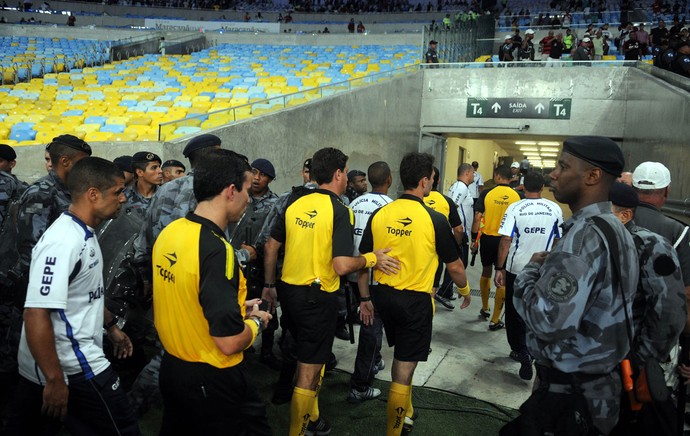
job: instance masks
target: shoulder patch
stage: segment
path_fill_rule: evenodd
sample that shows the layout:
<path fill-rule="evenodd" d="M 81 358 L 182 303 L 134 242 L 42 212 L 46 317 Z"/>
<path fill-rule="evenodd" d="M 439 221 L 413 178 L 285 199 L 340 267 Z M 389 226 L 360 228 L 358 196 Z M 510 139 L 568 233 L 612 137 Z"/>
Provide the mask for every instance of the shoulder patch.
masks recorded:
<path fill-rule="evenodd" d="M 674 273 L 676 269 L 676 265 L 673 261 L 672 257 L 666 254 L 664 254 L 657 257 L 654 261 L 653 266 L 655 273 L 661 276 L 668 276 Z"/>
<path fill-rule="evenodd" d="M 574 276 L 567 272 L 557 272 L 550 280 L 546 290 L 548 299 L 557 302 L 567 302 L 578 292 L 578 283 Z"/>

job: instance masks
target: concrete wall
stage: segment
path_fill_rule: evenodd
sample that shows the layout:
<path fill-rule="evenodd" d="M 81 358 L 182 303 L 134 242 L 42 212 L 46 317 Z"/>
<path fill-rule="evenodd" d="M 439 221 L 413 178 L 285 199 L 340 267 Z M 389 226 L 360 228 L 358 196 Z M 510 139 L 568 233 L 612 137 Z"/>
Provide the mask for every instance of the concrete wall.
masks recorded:
<path fill-rule="evenodd" d="M 506 134 L 519 135 L 555 135 L 572 136 L 589 132 L 616 138 L 622 138 L 625 126 L 625 104 L 622 104 L 627 97 L 626 77 L 629 68 L 592 67 L 548 68 L 524 67 L 520 68 L 497 68 L 425 69 L 422 91 L 422 116 L 420 124 L 423 131 L 435 133 Z M 466 118 L 467 98 L 484 98 L 488 97 L 557 98 L 572 98 L 571 120 Z M 530 125 L 529 130 L 519 130 L 524 125 Z"/>
<path fill-rule="evenodd" d="M 472 139 L 464 138 L 453 134 L 447 135 L 446 150 L 447 148 L 444 177 L 442 184 L 445 192 L 456 179 L 458 166 L 463 163 L 470 163 L 476 160 L 479 164 L 478 171 L 482 176 L 485 183 L 491 180 L 493 176 L 492 172 L 496 162 L 496 157 L 505 156 L 509 154 L 494 141 L 486 139 Z"/>
<path fill-rule="evenodd" d="M 389 163 L 394 174 L 392 193 L 401 192 L 398 172 L 400 159 L 404 153 L 417 150 L 419 133 L 418 128 L 421 106 L 418 96 L 422 75 L 421 71 L 412 74 L 358 89 L 352 92 L 324 98 L 302 106 L 250 119 L 211 131 L 222 139 L 224 146 L 246 155 L 251 160 L 261 157 L 271 160 L 276 169 L 277 177 L 270 187 L 276 192 L 283 192 L 296 185 L 301 183 L 300 173 L 304 160 L 323 147 L 336 147 L 341 149 L 350 157 L 349 168 L 366 171 L 369 164 L 382 159 Z M 163 159 L 176 159 L 186 162 L 181 153 L 187 140 L 168 143 L 92 143 L 94 155 L 110 159 L 143 150 L 157 153 Z M 45 174 L 43 159 L 44 150 L 42 146 L 16 147 L 18 158 L 14 173 L 21 179 L 30 183 Z"/>
<path fill-rule="evenodd" d="M 640 163 L 646 161 L 659 161 L 670 169 L 672 182 L 670 198 L 690 198 L 690 173 L 685 166 L 688 162 L 690 141 L 690 93 L 671 86 L 657 78 L 635 69 L 631 69 L 626 80 L 629 87 L 622 145 L 631 171 Z"/>

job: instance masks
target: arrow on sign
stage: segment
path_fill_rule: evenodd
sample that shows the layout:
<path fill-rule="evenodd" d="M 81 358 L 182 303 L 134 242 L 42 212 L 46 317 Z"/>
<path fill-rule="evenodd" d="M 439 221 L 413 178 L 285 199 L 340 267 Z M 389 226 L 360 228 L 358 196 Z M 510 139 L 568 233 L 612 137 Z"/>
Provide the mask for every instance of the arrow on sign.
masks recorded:
<path fill-rule="evenodd" d="M 545 106 L 541 103 L 539 103 L 539 104 L 535 106 L 535 110 L 540 114 L 545 108 Z"/>
<path fill-rule="evenodd" d="M 493 108 L 494 113 L 498 113 L 498 112 L 501 108 L 500 103 L 499 105 L 496 101 L 491 107 L 492 110 Z"/>

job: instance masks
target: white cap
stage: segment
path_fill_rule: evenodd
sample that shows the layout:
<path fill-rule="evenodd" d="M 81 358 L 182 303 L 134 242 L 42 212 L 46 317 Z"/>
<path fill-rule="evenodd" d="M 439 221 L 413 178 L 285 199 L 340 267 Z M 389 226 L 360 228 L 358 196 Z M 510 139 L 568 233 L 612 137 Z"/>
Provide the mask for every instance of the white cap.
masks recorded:
<path fill-rule="evenodd" d="M 669 170 L 662 164 L 657 162 L 643 162 L 634 170 L 632 180 L 633 186 L 641 190 L 645 190 L 660 189 L 669 186 L 671 182 L 671 178 Z"/>
<path fill-rule="evenodd" d="M 510 167 L 513 168 L 519 168 L 520 166 L 519 162 L 515 161 L 513 162 L 512 163 Z"/>
<path fill-rule="evenodd" d="M 512 39 L 512 35 L 506 35 L 504 39 L 505 40 Z"/>
<path fill-rule="evenodd" d="M 527 29 L 525 33 L 528 34 L 534 34 L 535 32 L 535 31 L 531 29 Z"/>
<path fill-rule="evenodd" d="M 582 41 L 586 43 L 589 42 L 591 42 L 591 39 L 588 37 L 584 37 Z"/>

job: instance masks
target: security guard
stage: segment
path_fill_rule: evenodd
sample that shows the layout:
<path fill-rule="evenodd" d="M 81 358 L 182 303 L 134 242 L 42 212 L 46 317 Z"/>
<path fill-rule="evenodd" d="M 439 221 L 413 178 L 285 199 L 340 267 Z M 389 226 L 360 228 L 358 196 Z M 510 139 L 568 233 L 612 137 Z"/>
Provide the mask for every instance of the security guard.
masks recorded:
<path fill-rule="evenodd" d="M 638 261 L 632 236 L 612 213 L 608 197 L 611 186 L 624 168 L 625 161 L 620 146 L 606 137 L 584 136 L 566 139 L 556 169 L 550 174 L 555 200 L 569 205 L 573 214 L 563 225 L 563 236 L 550 253 L 543 252 L 535 253 L 515 281 L 514 305 L 517 312 L 527 325 L 527 344 L 529 352 L 536 360 L 538 388 L 521 408 L 522 416 L 508 426 L 524 421 L 539 432 L 554 431 L 558 435 L 558 425 L 569 424 L 558 421 L 559 413 L 579 413 L 578 427 L 569 430 L 582 431 L 586 425 L 605 435 L 609 433 L 618 420 L 622 388 L 620 375 L 615 369 L 630 350 L 625 313 L 631 314 L 634 291 L 638 282 Z M 621 267 L 619 274 L 614 266 L 608 240 L 593 221 L 594 217 L 605 220 L 614 233 Z"/>
<path fill-rule="evenodd" d="M 464 230 L 462 221 L 459 216 L 457 208 L 451 198 L 438 191 L 438 186 L 440 178 L 440 172 L 438 168 L 434 167 L 432 191 L 431 190 L 428 196 L 424 197 L 424 203 L 430 208 L 440 213 L 447 219 L 450 224 L 456 243 L 460 246 L 462 242 Z M 443 285 L 439 288 L 443 271 L 443 265 L 439 265 L 434 281 L 434 288 L 436 291 L 433 298 L 449 310 L 455 309 L 451 302 L 453 282 L 447 270 L 443 276 Z"/>
<path fill-rule="evenodd" d="M 429 42 L 429 46 L 427 51 L 425 54 L 425 59 L 426 63 L 434 64 L 438 64 L 439 62 L 437 50 L 436 51 L 438 42 L 434 40 L 433 40 Z"/>
<path fill-rule="evenodd" d="M 154 279 L 154 308 L 155 324 L 165 351 L 160 370 L 160 387 L 164 402 L 161 435 L 192 434 L 222 435 L 230 433 L 260 435 L 271 435 L 265 408 L 255 387 L 248 378 L 246 366 L 243 362 L 243 351 L 251 345 L 272 316 L 254 305 L 248 312 L 245 305 L 246 291 L 242 272 L 223 230 L 229 223 L 238 221 L 247 206 L 251 174 L 249 165 L 242 157 L 228 150 L 214 150 L 195 169 L 194 194 L 199 203 L 194 211 L 167 226 L 157 238 L 153 251 Z"/>
<path fill-rule="evenodd" d="M 125 187 L 131 187 L 134 182 L 134 173 L 132 167 L 132 156 L 125 155 L 115 158 L 113 161 L 123 173 L 125 178 Z"/>
<path fill-rule="evenodd" d="M 423 198 L 431 192 L 433 173 L 433 156 L 419 153 L 409 153 L 403 157 L 400 166 L 401 181 L 405 192 L 400 198 L 374 212 L 368 222 L 360 244 L 360 252 L 364 253 L 386 247 L 392 247 L 390 254 L 401 262 L 401 272 L 396 275 L 387 275 L 379 271 L 374 271 L 374 279 L 379 285 L 369 287 L 369 270 L 360 271 L 358 281 L 362 301 L 366 302 L 373 297 L 373 303 L 360 305 L 362 323 L 372 324 L 375 307 L 383 322 L 389 346 L 394 346 L 394 360 L 391 372 L 392 378 L 387 405 L 387 436 L 400 435 L 404 427 L 409 431 L 414 423 L 415 415 L 412 405 L 411 383 L 418 361 L 426 361 L 430 348 L 433 311 L 432 295 L 435 275 L 440 259 L 446 266 L 463 299 L 462 308 L 469 306 L 471 296 L 464 269 L 447 218 L 424 205 Z"/>
<path fill-rule="evenodd" d="M 492 267 L 499 267 L 497 261 L 498 249 L 501 237 L 498 230 L 506 210 L 511 204 L 520 200 L 519 194 L 509 186 L 511 171 L 507 167 L 501 166 L 495 169 L 494 174 L 495 187 L 488 190 L 482 191 L 475 205 L 475 212 L 472 230 L 472 240 L 471 251 L 475 255 L 479 245 L 482 265 L 482 271 L 480 281 L 480 287 L 482 306 L 479 316 L 484 319 L 488 319 L 490 315 L 489 308 L 489 295 L 491 287 Z M 494 311 L 488 328 L 493 331 L 503 328 L 504 324 L 500 319 L 505 297 L 505 286 L 495 288 Z M 481 229 L 481 236 L 478 235 Z"/>
<path fill-rule="evenodd" d="M 683 279 L 685 285 L 686 295 L 690 296 L 690 228 L 685 224 L 664 215 L 660 210 L 665 203 L 670 193 L 671 178 L 669 170 L 662 164 L 657 162 L 642 162 L 633 172 L 632 184 L 639 197 L 640 204 L 635 213 L 635 223 L 640 226 L 667 238 L 676 249 L 680 263 Z M 690 334 L 690 319 L 686 324 L 685 332 Z"/>
<path fill-rule="evenodd" d="M 633 312 L 634 338 L 630 358 L 638 372 L 650 359 L 662 364 L 669 362 L 673 368 L 675 362 L 671 361 L 669 354 L 676 344 L 685 325 L 687 308 L 685 293 L 678 257 L 673 247 L 667 239 L 646 229 L 637 226 L 633 220 L 639 203 L 638 195 L 633 188 L 623 183 L 615 182 L 608 196 L 612 204 L 612 211 L 633 236 L 639 260 L 640 277 L 633 303 Z M 676 423 L 677 410 L 670 396 L 667 401 L 644 405 L 640 411 L 634 413 L 629 406 L 627 393 L 623 394 L 620 420 L 613 433 L 621 435 L 677 434 Z"/>
<path fill-rule="evenodd" d="M 161 167 L 162 162 L 159 156 L 150 152 L 142 151 L 134 154 L 132 158 L 132 168 L 136 177 L 134 185 L 124 191 L 127 199 L 126 207 L 134 211 L 144 218 L 151 199 L 159 186 L 163 183 L 163 173 Z"/>
<path fill-rule="evenodd" d="M 340 288 L 340 277 L 357 270 L 376 266 L 392 273 L 398 262 L 385 254 L 386 250 L 379 250 L 353 258 L 353 218 L 351 210 L 341 203 L 340 198 L 344 193 L 347 185 L 347 156 L 336 148 L 325 148 L 314 153 L 310 172 L 318 185 L 318 189 L 305 189 L 294 192 L 289 201 L 285 212 L 277 222 L 265 247 L 265 282 L 261 298 L 272 306 L 276 305 L 276 285 L 280 287 L 281 301 L 284 313 L 290 318 L 290 327 L 297 343 L 297 376 L 292 398 L 290 436 L 302 435 L 306 433 L 329 434 L 331 426 L 320 414 L 318 408 L 318 394 L 325 364 L 330 358 L 337 318 L 338 302 L 335 292 Z M 285 254 L 281 279 L 277 284 L 275 280 L 277 253 L 284 243 Z"/>
<path fill-rule="evenodd" d="M 163 183 L 166 183 L 170 181 L 184 176 L 186 169 L 184 165 L 180 161 L 172 159 L 168 159 L 162 164 L 161 168 L 163 172 Z"/>
<path fill-rule="evenodd" d="M 19 199 L 19 197 L 26 189 L 28 185 L 20 180 L 12 173 L 12 169 L 17 163 L 17 154 L 11 146 L 4 144 L 0 144 L 0 228 L 2 228 L 2 224 L 5 220 L 10 202 L 15 199 Z"/>

